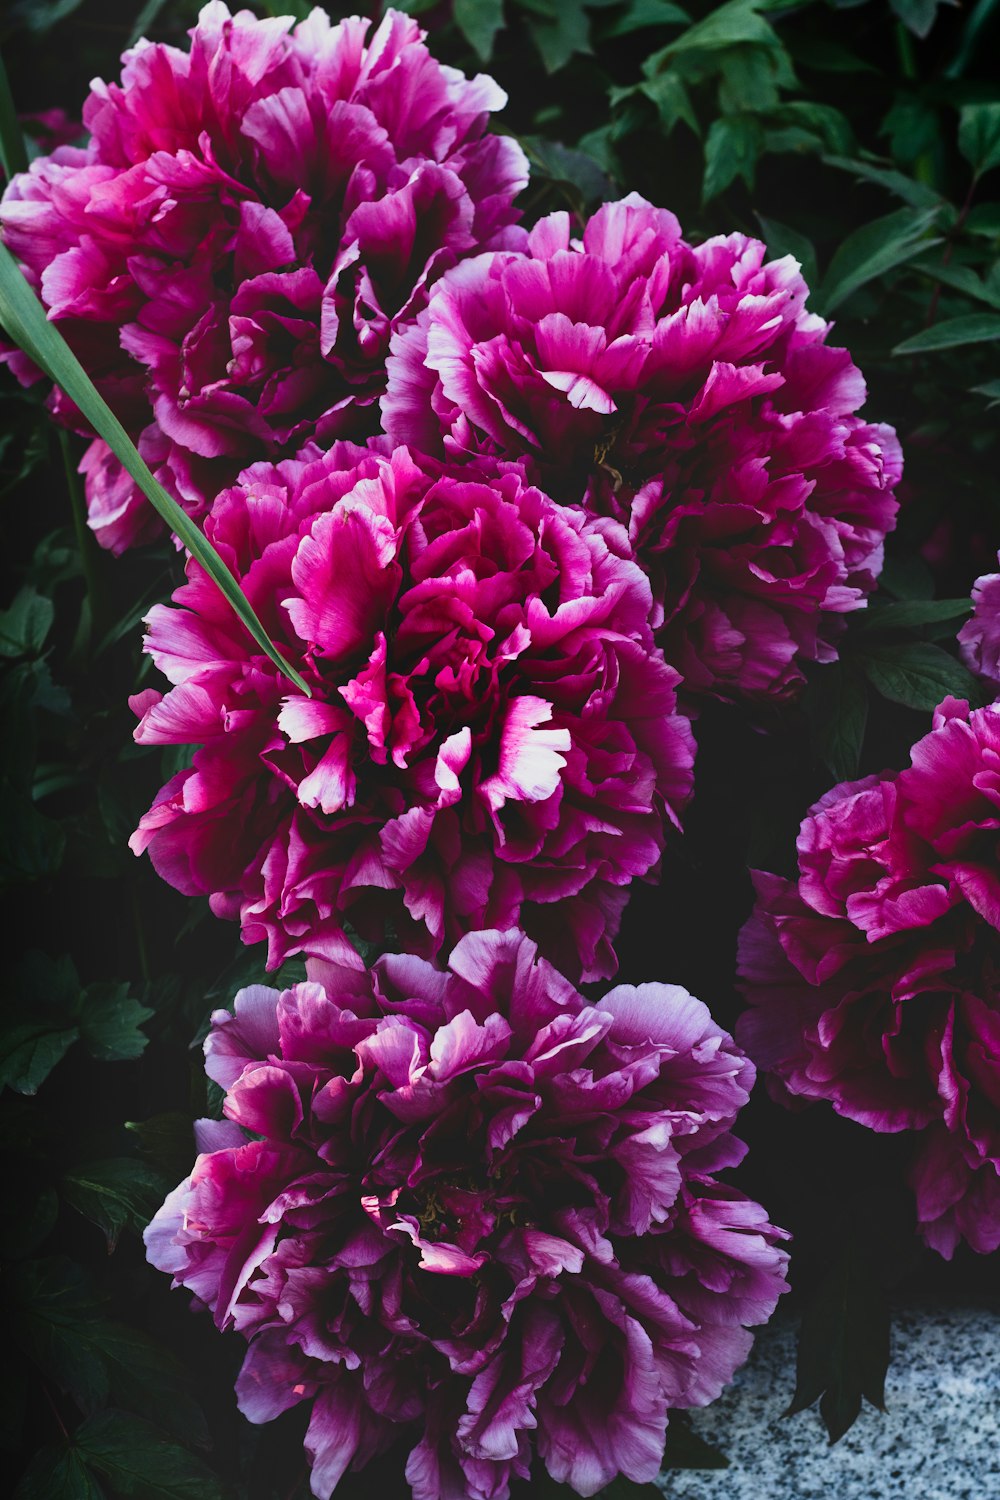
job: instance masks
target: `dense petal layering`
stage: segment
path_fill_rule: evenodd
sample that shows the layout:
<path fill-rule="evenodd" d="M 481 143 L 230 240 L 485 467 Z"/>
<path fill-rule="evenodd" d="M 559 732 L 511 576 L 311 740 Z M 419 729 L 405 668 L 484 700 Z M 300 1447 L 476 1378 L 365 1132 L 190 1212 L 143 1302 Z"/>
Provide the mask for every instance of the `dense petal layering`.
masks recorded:
<path fill-rule="evenodd" d="M 483 454 L 518 460 L 555 497 L 622 520 L 653 586 L 665 656 L 683 673 L 686 693 L 761 699 L 789 696 L 802 685 L 801 660 L 831 661 L 843 614 L 862 606 L 881 569 L 884 536 L 894 523 L 901 454 L 893 430 L 855 416 L 865 397 L 864 381 L 845 350 L 826 346 L 827 324 L 804 310 L 807 288 L 792 257 L 767 262 L 764 244 L 738 233 L 690 247 L 673 215 L 633 195 L 599 209 L 576 240 L 566 213 L 551 214 L 530 232 L 526 254 L 497 251 L 467 261 L 441 279 L 416 323 L 394 335 L 383 409 L 386 432 L 420 450 L 469 460 Z"/>
<path fill-rule="evenodd" d="M 619 525 L 554 503 L 508 466 L 488 482 L 466 467 L 444 471 L 380 440 L 368 451 L 344 443 L 314 459 L 253 466 L 217 500 L 205 528 L 277 643 L 310 684 L 312 698 L 297 694 L 247 636 L 213 585 L 193 561 L 173 607 L 156 607 L 149 617 L 148 652 L 174 685 L 165 698 L 151 691 L 137 699 L 140 743 L 201 743 L 191 765 L 165 786 L 132 841 L 136 853 L 147 847 L 160 874 L 186 894 L 209 894 L 218 914 L 240 917 L 247 941 L 267 938 L 272 968 L 292 952 L 339 944 L 344 921 L 381 942 L 386 915 L 423 951 L 436 952 L 476 927 L 522 925 L 572 978 L 608 977 L 617 968 L 612 943 L 631 880 L 656 871 L 667 825 L 675 823 L 692 787 L 693 741 L 688 720 L 676 712 L 677 675 L 652 644 L 650 588 Z"/>
<path fill-rule="evenodd" d="M 977 579 L 972 591 L 973 611 L 972 616 L 961 629 L 958 636 L 963 656 L 970 669 L 985 680 L 996 695 L 1000 695 L 1000 573 L 984 575 Z"/>
<path fill-rule="evenodd" d="M 787 1094 L 830 1101 L 838 1112 L 878 1131 L 921 1130 L 912 1175 L 921 1232 L 931 1245 L 949 1258 L 961 1238 L 982 1254 L 1000 1247 L 1000 706 L 970 711 L 967 704 L 947 698 L 936 712 L 932 731 L 914 746 L 908 769 L 837 786 L 812 808 L 799 831 L 799 880 L 756 874 L 757 906 L 740 939 L 740 968 L 750 1008 L 737 1028 L 741 1043 Z"/>
<path fill-rule="evenodd" d="M 334 26 L 319 8 L 290 30 L 288 18 L 259 19 L 211 0 L 192 31 L 190 52 L 143 41 L 124 55 L 121 84 L 95 82 L 83 112 L 90 139 L 86 148 L 60 147 L 12 180 L 0 207 L 4 236 L 62 331 L 165 485 L 196 514 L 250 461 L 296 451 L 303 443 L 376 432 L 390 334 L 418 312 L 434 277 L 470 252 L 515 241 L 513 199 L 527 181 L 527 162 L 514 140 L 484 133 L 489 112 L 503 106 L 505 94 L 485 75 L 471 79 L 434 61 L 414 20 L 390 9 L 369 38 L 369 20 L 354 17 Z M 115 552 L 143 539 L 151 523 L 146 501 L 98 441 L 84 466 L 97 537 Z M 79 413 L 57 392 L 55 414 L 81 429 Z M 11 360 L 22 379 L 37 374 L 21 355 Z"/>
<path fill-rule="evenodd" d="M 235 1010 L 215 1012 L 206 1046 L 207 1071 L 226 1091 L 225 1122 L 203 1122 L 193 1173 L 168 1198 L 145 1233 L 149 1259 L 249 1341 L 236 1393 L 249 1420 L 265 1422 L 299 1401 L 312 1402 L 306 1445 L 314 1495 L 326 1500 L 349 1465 L 357 1469 L 399 1437 L 413 1443 L 405 1471 L 415 1500 L 506 1500 L 512 1478 L 527 1478 L 533 1461 L 581 1495 L 594 1495 L 617 1475 L 648 1482 L 660 1469 L 668 1410 L 712 1401 L 750 1349 L 749 1326 L 767 1320 L 784 1288 L 785 1253 L 762 1208 L 714 1177 L 744 1154 L 729 1130 L 753 1083 L 753 1067 L 698 1000 L 674 985 L 620 986 L 591 1007 L 519 931 L 485 931 L 458 943 L 446 974 L 410 954 L 385 956 L 368 972 L 354 955 L 310 964 L 310 980 L 284 992 L 255 987 L 237 996 Z"/>

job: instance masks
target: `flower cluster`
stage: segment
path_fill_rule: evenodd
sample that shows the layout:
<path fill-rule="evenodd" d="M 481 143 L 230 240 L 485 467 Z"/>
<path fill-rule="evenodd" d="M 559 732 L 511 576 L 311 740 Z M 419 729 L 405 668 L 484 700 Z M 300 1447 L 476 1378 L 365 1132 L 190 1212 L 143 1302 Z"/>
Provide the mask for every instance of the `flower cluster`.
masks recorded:
<path fill-rule="evenodd" d="M 964 659 L 971 670 L 985 680 L 996 695 L 1000 696 L 1000 573 L 982 575 L 974 584 L 972 593 L 973 613 L 959 633 L 958 638 Z"/>
<path fill-rule="evenodd" d="M 757 874 L 757 909 L 742 933 L 739 964 L 750 1009 L 737 1032 L 743 1046 L 789 1095 L 830 1100 L 837 1111 L 878 1131 L 920 1131 L 911 1178 L 922 1232 L 929 1244 L 949 1258 L 961 1238 L 982 1254 L 1000 1247 L 1000 767 L 1000 706 L 970 711 L 967 704 L 948 698 L 937 709 L 932 730 L 913 747 L 908 769 L 837 786 L 812 808 L 799 831 L 799 880 Z"/>
<path fill-rule="evenodd" d="M 334 26 L 320 9 L 289 31 L 288 18 L 261 19 L 210 0 L 191 33 L 190 52 L 143 41 L 124 56 L 121 84 L 96 82 L 82 112 L 91 139 L 85 149 L 63 146 L 11 181 L 0 210 L 5 239 L 38 289 L 49 312 L 168 489 L 195 514 L 251 460 L 293 452 L 307 442 L 376 431 L 390 333 L 419 311 L 432 279 L 469 252 L 505 244 L 515 217 L 512 201 L 527 181 L 526 158 L 513 140 L 484 132 L 488 115 L 506 102 L 501 89 L 485 76 L 470 80 L 435 61 L 413 19 L 391 10 L 369 38 L 369 21 L 355 17 Z M 156 529 L 148 504 L 102 443 L 96 441 L 84 465 L 92 525 L 104 544 L 118 552 Z M 61 420 L 85 430 L 75 409 L 57 392 L 54 409 Z M 22 379 L 38 375 L 22 355 L 11 359 Z"/>
<path fill-rule="evenodd" d="M 386 955 L 368 972 L 347 952 L 314 968 L 312 980 L 281 993 L 258 986 L 238 995 L 234 1014 L 216 1011 L 206 1045 L 207 1073 L 226 1090 L 225 1122 L 204 1121 L 193 1173 L 169 1197 L 145 1233 L 150 1259 L 210 1308 L 219 1327 L 237 1329 L 250 1345 L 236 1387 L 241 1408 L 251 1421 L 265 1422 L 298 1402 L 312 1403 L 306 1444 L 315 1495 L 326 1500 L 349 1465 L 359 1468 L 400 1436 L 413 1443 L 405 1469 L 415 1500 L 507 1500 L 511 1478 L 527 1478 L 533 1461 L 581 1495 L 593 1495 L 620 1474 L 639 1482 L 654 1478 L 662 1458 L 668 1409 L 709 1403 L 745 1357 L 751 1340 L 744 1326 L 766 1320 L 784 1288 L 785 1254 L 762 1209 L 714 1177 L 743 1154 L 728 1131 L 752 1084 L 754 1069 L 696 999 L 674 985 L 619 986 L 590 1007 L 519 932 L 486 931 L 463 938 L 444 973 L 412 955 Z"/>
<path fill-rule="evenodd" d="M 883 539 L 894 522 L 901 455 L 893 430 L 854 415 L 865 398 L 864 381 L 845 350 L 826 346 L 827 323 L 804 310 L 808 290 L 792 257 L 767 262 L 765 245 L 738 233 L 689 246 L 674 216 L 635 195 L 600 208 L 575 240 L 567 213 L 554 213 L 533 227 L 525 251 L 496 251 L 468 260 L 439 280 L 422 315 L 393 337 L 383 421 L 390 436 L 424 451 L 461 458 L 515 459 L 556 498 L 623 521 L 654 590 L 662 649 L 685 678 L 685 693 L 758 699 L 787 698 L 802 685 L 801 661 L 832 661 L 843 614 L 862 606 L 881 568 Z"/>
<path fill-rule="evenodd" d="M 174 685 L 164 699 L 152 689 L 138 698 L 140 743 L 201 743 L 192 764 L 165 786 L 133 839 L 167 880 L 188 894 L 209 894 L 218 914 L 240 917 L 247 941 L 267 937 L 272 968 L 292 952 L 337 946 L 344 922 L 380 942 L 387 915 L 416 948 L 435 953 L 477 927 L 523 925 L 568 975 L 590 979 L 615 973 L 613 941 L 631 879 L 651 874 L 692 787 L 693 740 L 687 719 L 676 712 L 677 675 L 652 646 L 649 582 L 632 560 L 623 528 L 554 503 L 511 468 L 491 476 L 414 460 L 405 448 L 364 450 L 340 444 L 314 459 L 255 465 L 217 499 L 205 529 L 282 651 L 304 676 L 313 696 L 299 696 L 249 637 L 198 565 L 189 561 L 187 584 L 148 617 L 147 649 Z"/>

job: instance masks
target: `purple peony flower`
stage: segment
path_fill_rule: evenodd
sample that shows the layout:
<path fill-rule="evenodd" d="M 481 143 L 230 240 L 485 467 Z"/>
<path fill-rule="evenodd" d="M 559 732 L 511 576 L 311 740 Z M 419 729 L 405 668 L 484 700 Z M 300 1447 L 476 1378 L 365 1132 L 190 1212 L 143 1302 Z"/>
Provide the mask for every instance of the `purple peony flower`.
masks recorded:
<path fill-rule="evenodd" d="M 957 634 L 963 657 L 970 669 L 989 683 L 995 694 L 1000 695 L 1000 573 L 984 575 L 976 580 L 972 590 L 973 610 L 972 616 Z"/>
<path fill-rule="evenodd" d="M 415 1500 L 506 1500 L 512 1477 L 527 1478 L 533 1461 L 581 1495 L 593 1495 L 620 1473 L 641 1483 L 659 1471 L 669 1410 L 713 1401 L 750 1349 L 750 1325 L 767 1320 L 783 1290 L 786 1255 L 762 1208 L 714 1177 L 744 1155 L 729 1131 L 753 1084 L 753 1068 L 700 1002 L 674 985 L 620 986 L 590 1007 L 518 931 L 486 931 L 462 939 L 445 974 L 414 956 L 385 956 L 367 973 L 350 950 L 311 968 L 311 980 L 282 993 L 258 985 L 237 995 L 235 1013 L 216 1011 L 206 1045 L 207 1073 L 226 1090 L 225 1122 L 202 1121 L 193 1173 L 168 1198 L 145 1233 L 149 1259 L 210 1308 L 219 1327 L 239 1330 L 249 1345 L 236 1388 L 247 1418 L 262 1423 L 301 1401 L 312 1403 L 306 1444 L 315 1496 L 327 1500 L 349 1465 L 357 1469 L 399 1437 L 412 1444 L 405 1472 Z"/>
<path fill-rule="evenodd" d="M 692 786 L 693 740 L 687 719 L 675 712 L 677 675 L 652 645 L 649 582 L 631 560 L 622 527 L 555 504 L 509 467 L 486 483 L 478 472 L 421 465 L 380 439 L 377 453 L 342 444 L 314 460 L 255 465 L 217 499 L 205 528 L 283 652 L 307 678 L 313 698 L 298 695 L 244 632 L 215 587 L 192 561 L 173 608 L 157 606 L 148 617 L 147 649 L 174 686 L 164 699 L 151 690 L 138 699 L 140 743 L 201 743 L 192 764 L 165 786 L 131 842 L 137 853 L 148 847 L 160 875 L 186 894 L 209 893 L 216 913 L 240 917 L 247 942 L 267 937 L 272 968 L 289 953 L 337 941 L 344 921 L 380 940 L 387 914 L 423 951 L 437 952 L 474 928 L 522 925 L 572 977 L 606 977 L 616 970 L 613 941 L 631 880 L 656 870 L 667 822 L 676 823 Z"/>
<path fill-rule="evenodd" d="M 549 494 L 626 523 L 637 556 L 651 578 L 666 658 L 682 672 L 686 693 L 761 699 L 790 696 L 803 684 L 800 662 L 834 660 L 841 615 L 862 606 L 881 568 L 883 539 L 894 522 L 901 455 L 894 432 L 853 415 L 865 399 L 865 384 L 846 351 L 825 346 L 829 325 L 803 311 L 808 290 L 791 257 L 767 263 L 764 245 L 739 233 L 688 246 L 673 215 L 634 195 L 601 208 L 574 241 L 566 213 L 551 214 L 530 232 L 527 255 L 500 251 L 471 259 L 442 278 L 417 322 L 394 334 L 383 414 L 386 432 L 417 450 L 466 459 L 481 454 L 517 459 Z"/>
<path fill-rule="evenodd" d="M 799 831 L 799 881 L 756 874 L 757 906 L 740 939 L 740 968 L 750 1009 L 740 1020 L 739 1041 L 787 1094 L 831 1101 L 836 1111 L 877 1131 L 921 1130 L 912 1177 L 921 1229 L 927 1242 L 949 1259 L 960 1238 L 984 1254 L 1000 1244 L 1000 706 L 970 712 L 967 704 L 948 698 L 935 713 L 933 730 L 914 746 L 908 769 L 837 786 L 811 809 Z"/>
<path fill-rule="evenodd" d="M 177 499 L 196 514 L 249 461 L 376 430 L 390 334 L 420 310 L 430 282 L 464 254 L 509 242 L 513 199 L 527 181 L 527 163 L 515 141 L 483 133 L 489 112 L 502 107 L 506 96 L 488 76 L 471 79 L 434 61 L 414 20 L 391 9 L 366 42 L 370 21 L 355 16 L 334 26 L 319 8 L 290 31 L 288 18 L 259 19 L 211 0 L 192 31 L 190 53 L 145 41 L 124 55 L 121 85 L 95 82 L 83 112 L 91 137 L 86 149 L 60 148 L 12 181 L 0 208 L 4 237 L 94 380 Z M 145 501 L 99 442 L 84 469 L 98 537 L 116 552 L 140 539 L 150 522 Z M 56 392 L 59 419 L 87 431 L 74 407 Z M 21 354 L 10 359 L 22 379 L 38 374 Z M 204 485 L 193 471 L 207 464 Z"/>

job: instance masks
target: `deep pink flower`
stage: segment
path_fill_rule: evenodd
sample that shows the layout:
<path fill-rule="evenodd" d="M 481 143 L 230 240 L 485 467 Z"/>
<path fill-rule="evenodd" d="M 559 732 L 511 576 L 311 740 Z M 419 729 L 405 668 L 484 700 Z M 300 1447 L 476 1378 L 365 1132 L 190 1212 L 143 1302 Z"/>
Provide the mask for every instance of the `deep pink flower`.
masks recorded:
<path fill-rule="evenodd" d="M 913 1174 L 920 1226 L 927 1242 L 949 1258 L 960 1237 L 985 1254 L 1000 1243 L 1000 706 L 970 712 L 967 704 L 947 698 L 935 714 L 933 730 L 913 747 L 908 769 L 837 786 L 810 810 L 799 833 L 799 881 L 757 873 L 757 906 L 740 939 L 740 969 L 750 1009 L 741 1020 L 737 1035 L 755 1060 L 789 1094 L 830 1101 L 838 1112 L 878 1131 L 921 1130 Z"/>
<path fill-rule="evenodd" d="M 1000 695 L 1000 573 L 984 575 L 976 580 L 972 590 L 973 610 L 972 616 L 962 628 L 958 635 L 963 657 L 971 670 L 988 682 L 995 693 Z"/>
<path fill-rule="evenodd" d="M 676 823 L 692 785 L 693 741 L 687 719 L 675 713 L 676 675 L 651 643 L 649 587 L 619 526 L 555 504 L 511 468 L 486 482 L 477 472 L 418 463 L 382 442 L 378 454 L 343 445 L 314 460 L 254 466 L 216 501 L 205 528 L 281 649 L 311 684 L 312 699 L 298 695 L 251 641 L 214 586 L 193 562 L 173 608 L 157 606 L 148 618 L 147 651 L 175 685 L 165 698 L 151 691 L 138 700 L 140 743 L 201 743 L 191 766 L 165 786 L 132 841 L 136 853 L 147 847 L 160 874 L 186 894 L 208 893 L 218 914 L 240 916 L 246 941 L 268 938 L 270 966 L 306 946 L 318 952 L 346 921 L 380 939 L 387 914 L 427 951 L 439 951 L 475 927 L 523 925 L 572 976 L 607 977 L 617 967 L 612 944 L 631 880 L 656 870 L 667 820 Z"/>
<path fill-rule="evenodd" d="M 714 1177 L 744 1155 L 729 1130 L 753 1083 L 753 1068 L 698 1000 L 674 985 L 619 986 L 590 1007 L 518 931 L 466 936 L 453 951 L 448 974 L 410 956 L 385 956 L 367 973 L 348 949 L 284 994 L 261 986 L 240 992 L 234 1012 L 217 1011 L 206 1044 L 207 1071 L 226 1091 L 225 1122 L 202 1121 L 194 1172 L 168 1198 L 145 1233 L 149 1259 L 210 1308 L 219 1327 L 237 1329 L 250 1343 L 236 1391 L 248 1419 L 264 1422 L 302 1400 L 313 1405 L 306 1443 L 314 1495 L 326 1500 L 349 1465 L 358 1468 L 400 1436 L 413 1444 L 405 1470 L 415 1500 L 505 1500 L 512 1477 L 526 1478 L 533 1461 L 581 1495 L 593 1495 L 620 1473 L 640 1483 L 654 1478 L 662 1458 L 668 1410 L 713 1401 L 750 1349 L 749 1325 L 766 1322 L 784 1288 L 785 1253 L 762 1208 Z"/>
<path fill-rule="evenodd" d="M 894 432 L 853 415 L 865 399 L 865 384 L 846 351 L 825 346 L 828 324 L 803 310 L 808 290 L 791 257 L 767 263 L 764 245 L 739 233 L 690 247 L 673 215 L 634 195 L 599 209 L 576 241 L 565 213 L 552 214 L 531 230 L 527 254 L 497 252 L 476 257 L 441 278 L 418 322 L 394 335 L 383 414 L 386 432 L 420 450 L 464 459 L 482 454 L 520 459 L 533 480 L 558 498 L 622 520 L 652 582 L 665 654 L 685 677 L 684 692 L 765 699 L 790 695 L 802 685 L 801 661 L 832 661 L 843 614 L 862 606 L 881 568 L 883 539 L 894 523 L 901 456 Z"/>
<path fill-rule="evenodd" d="M 95 82 L 83 112 L 91 137 L 86 149 L 62 147 L 13 180 L 0 207 L 4 236 L 86 368 L 177 498 L 196 513 L 250 461 L 376 429 L 390 333 L 417 313 L 434 278 L 469 252 L 509 242 L 515 196 L 528 180 L 524 153 L 510 138 L 483 134 L 489 113 L 505 103 L 503 91 L 486 75 L 470 79 L 434 61 L 414 20 L 391 9 L 367 41 L 370 21 L 356 17 L 334 26 L 320 9 L 290 30 L 287 18 L 260 19 L 211 0 L 192 31 L 190 53 L 145 41 L 124 55 L 121 85 Z M 118 552 L 138 538 L 136 512 L 147 504 L 98 443 L 85 469 L 100 540 Z M 215 460 L 214 485 L 189 491 L 177 473 Z M 75 409 L 58 393 L 54 407 L 60 419 L 87 431 Z M 23 379 L 33 370 L 22 355 L 11 359 Z"/>

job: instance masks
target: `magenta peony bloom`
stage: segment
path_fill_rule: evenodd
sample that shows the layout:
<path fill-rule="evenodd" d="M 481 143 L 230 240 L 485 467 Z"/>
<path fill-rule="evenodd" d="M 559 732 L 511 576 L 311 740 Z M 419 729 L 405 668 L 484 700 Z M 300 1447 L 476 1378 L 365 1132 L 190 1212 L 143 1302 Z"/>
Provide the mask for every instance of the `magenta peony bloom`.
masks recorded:
<path fill-rule="evenodd" d="M 0 210 L 5 238 L 88 371 L 177 498 L 196 514 L 246 463 L 345 435 L 376 431 L 390 333 L 417 313 L 435 276 L 469 252 L 510 242 L 514 198 L 527 181 L 527 162 L 515 141 L 484 133 L 488 114 L 506 103 L 502 90 L 485 75 L 471 80 L 433 60 L 413 19 L 390 9 L 366 43 L 370 22 L 357 16 L 334 26 L 319 8 L 290 31 L 288 18 L 259 19 L 211 0 L 191 32 L 191 53 L 144 41 L 124 56 L 121 85 L 95 82 L 83 112 L 91 137 L 87 149 L 61 148 L 12 181 Z M 116 551 L 141 538 L 147 504 L 99 443 L 84 469 L 99 539 Z M 215 467 L 214 482 L 188 489 L 181 475 L 206 462 Z M 86 432 L 75 409 L 57 392 L 56 415 Z M 38 373 L 18 354 L 11 361 L 23 379 Z"/>
<path fill-rule="evenodd" d="M 751 1010 L 742 1017 L 737 1036 L 757 1062 L 791 1095 L 829 1100 L 838 1112 L 878 1131 L 922 1130 L 912 1177 L 921 1229 L 928 1243 L 949 1259 L 960 1238 L 984 1254 L 1000 1244 L 1000 706 L 970 712 L 967 704 L 948 698 L 935 713 L 933 730 L 914 746 L 908 769 L 837 786 L 809 811 L 798 838 L 799 880 L 794 883 L 769 874 L 756 874 L 757 906 L 741 937 L 740 968 Z"/>
<path fill-rule="evenodd" d="M 676 823 L 692 786 L 693 741 L 688 720 L 675 712 L 676 675 L 651 643 L 649 587 L 619 526 L 555 504 L 511 468 L 487 482 L 469 468 L 443 472 L 379 441 L 379 453 L 342 445 L 314 460 L 254 466 L 217 499 L 205 528 L 277 643 L 308 681 L 314 697 L 299 696 L 246 635 L 215 587 L 192 561 L 173 608 L 157 606 L 148 617 L 147 649 L 175 687 L 137 699 L 139 743 L 201 743 L 192 764 L 165 786 L 131 842 L 137 853 L 148 847 L 160 875 L 186 894 L 210 894 L 217 914 L 240 917 L 247 942 L 267 937 L 272 968 L 293 952 L 337 942 L 344 920 L 380 941 L 387 915 L 422 951 L 437 952 L 474 928 L 522 925 L 572 977 L 606 977 L 616 970 L 613 941 L 631 880 L 656 870 L 667 820 Z"/>
<path fill-rule="evenodd" d="M 958 637 L 963 657 L 970 669 L 989 683 L 995 694 L 1000 695 L 1000 573 L 985 575 L 976 580 L 972 590 L 973 614 L 959 632 Z"/>
<path fill-rule="evenodd" d="M 483 453 L 523 461 L 531 479 L 559 499 L 623 521 L 654 589 L 665 656 L 685 677 L 685 692 L 760 699 L 790 696 L 803 684 L 800 662 L 834 660 L 841 615 L 862 606 L 881 568 L 883 540 L 894 521 L 901 456 L 894 432 L 853 415 L 865 399 L 865 384 L 846 351 L 825 346 L 828 325 L 803 311 L 808 290 L 791 257 L 767 263 L 764 244 L 737 234 L 689 247 L 674 217 L 634 195 L 600 209 L 575 241 L 565 212 L 548 216 L 530 232 L 527 255 L 499 252 L 473 258 L 441 279 L 418 321 L 394 335 L 383 415 L 386 432 L 419 450 L 466 459 Z"/>
<path fill-rule="evenodd" d="M 700 1002 L 674 985 L 619 986 L 591 1008 L 518 931 L 486 931 L 462 939 L 445 974 L 414 956 L 386 956 L 368 973 L 349 949 L 284 994 L 258 985 L 237 995 L 235 1013 L 216 1011 L 205 1047 L 208 1074 L 226 1090 L 225 1122 L 201 1121 L 198 1161 L 145 1231 L 149 1259 L 210 1308 L 219 1327 L 237 1329 L 250 1344 L 236 1387 L 241 1410 L 262 1423 L 302 1400 L 313 1405 L 306 1442 L 314 1495 L 326 1500 L 349 1465 L 357 1469 L 399 1437 L 413 1442 L 405 1472 L 415 1500 L 505 1500 L 512 1477 L 527 1478 L 533 1459 L 581 1495 L 593 1495 L 620 1473 L 641 1483 L 659 1472 L 669 1409 L 713 1401 L 750 1349 L 748 1325 L 766 1321 L 784 1289 L 785 1253 L 763 1210 L 714 1176 L 741 1159 L 744 1147 L 728 1133 L 753 1083 L 753 1068 Z"/>

